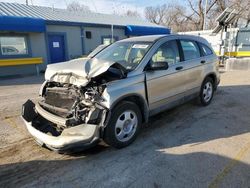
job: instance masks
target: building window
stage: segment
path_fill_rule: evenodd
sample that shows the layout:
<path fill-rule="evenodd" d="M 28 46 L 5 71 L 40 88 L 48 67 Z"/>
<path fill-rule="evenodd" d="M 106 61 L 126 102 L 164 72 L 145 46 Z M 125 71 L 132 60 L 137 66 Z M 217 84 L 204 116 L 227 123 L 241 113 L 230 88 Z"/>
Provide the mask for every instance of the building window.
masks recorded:
<path fill-rule="evenodd" d="M 111 38 L 104 37 L 102 43 L 102 44 L 107 45 L 111 44 L 112 42 Z"/>
<path fill-rule="evenodd" d="M 28 55 L 27 38 L 24 36 L 0 36 L 0 41 L 1 55 L 4 56 L 19 56 Z"/>
<path fill-rule="evenodd" d="M 87 39 L 91 39 L 92 37 L 92 33 L 90 31 L 86 31 L 86 37 Z"/>
<path fill-rule="evenodd" d="M 107 36 L 103 37 L 102 38 L 102 44 L 106 45 L 110 45 L 112 42 L 112 37 L 110 36 L 105 37 Z M 114 36 L 113 38 L 113 42 L 116 42 L 118 39 L 119 38 Z"/>

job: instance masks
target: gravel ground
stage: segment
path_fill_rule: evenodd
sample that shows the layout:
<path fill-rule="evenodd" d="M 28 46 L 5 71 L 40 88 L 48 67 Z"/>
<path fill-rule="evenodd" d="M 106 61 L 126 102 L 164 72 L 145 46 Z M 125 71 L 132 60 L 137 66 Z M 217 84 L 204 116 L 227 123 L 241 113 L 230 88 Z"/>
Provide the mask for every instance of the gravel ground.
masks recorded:
<path fill-rule="evenodd" d="M 72 155 L 61 155 L 38 146 L 27 132 L 19 116 L 21 112 L 21 105 L 29 98 L 36 100 L 38 95 L 38 91 L 43 79 L 42 77 L 32 77 L 4 80 L 0 80 L 0 166 L 0 187 L 43 187 L 47 186 L 54 187 L 169 187 L 243 187 L 250 187 L 250 71 L 234 71 L 221 74 L 221 83 L 212 103 L 206 107 L 201 107 L 192 102 L 186 104 L 152 117 L 135 142 L 129 147 L 119 150 L 114 149 L 102 143 L 93 148 L 83 152 Z"/>

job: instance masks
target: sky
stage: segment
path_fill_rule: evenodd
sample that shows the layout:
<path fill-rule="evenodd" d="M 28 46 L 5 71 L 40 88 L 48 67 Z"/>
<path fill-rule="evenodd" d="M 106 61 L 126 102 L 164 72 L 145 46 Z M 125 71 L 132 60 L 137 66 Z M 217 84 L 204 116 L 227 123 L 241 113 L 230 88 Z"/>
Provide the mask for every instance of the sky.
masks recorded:
<path fill-rule="evenodd" d="M 144 8 L 148 6 L 152 6 L 159 5 L 169 2 L 172 2 L 172 0 L 76 0 L 76 1 L 87 6 L 94 12 L 104 13 L 109 14 L 115 13 L 122 14 L 126 12 L 127 10 L 138 11 L 143 17 Z M 74 0 L 52 0 L 48 1 L 44 0 L 29 0 L 29 4 L 37 5 L 42 6 L 47 6 L 51 7 L 54 6 L 54 8 L 66 8 L 69 3 L 73 1 Z M 10 2 L 23 3 L 23 4 L 27 1 L 23 0 L 0 0 L 0 2 Z"/>

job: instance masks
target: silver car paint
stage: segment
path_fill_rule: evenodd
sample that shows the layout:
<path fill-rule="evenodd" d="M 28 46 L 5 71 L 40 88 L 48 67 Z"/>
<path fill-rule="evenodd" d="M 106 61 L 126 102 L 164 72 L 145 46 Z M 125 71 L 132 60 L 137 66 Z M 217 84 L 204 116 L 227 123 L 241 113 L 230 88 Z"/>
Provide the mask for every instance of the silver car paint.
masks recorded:
<path fill-rule="evenodd" d="M 121 101 L 131 99 L 131 97 L 136 97 L 136 102 L 139 102 L 139 106 L 144 116 L 144 121 L 147 121 L 149 116 L 181 103 L 190 98 L 198 95 L 203 81 L 207 75 L 214 75 L 216 79 L 217 84 L 220 78 L 216 64 L 218 60 L 215 54 L 186 61 L 181 62 L 175 65 L 170 66 L 167 70 L 149 71 L 144 70 L 153 55 L 160 45 L 170 40 L 181 39 L 189 39 L 203 43 L 210 47 L 207 41 L 201 38 L 192 36 L 169 35 L 167 36 L 159 36 L 157 41 L 153 45 L 136 69 L 128 73 L 126 78 L 107 83 L 106 88 L 102 95 L 105 100 L 101 103 L 105 106 L 112 112 L 113 107 Z M 70 144 L 74 144 L 81 141 L 85 143 L 100 138 L 99 125 L 93 125 L 83 124 L 78 127 L 70 129 L 69 132 L 65 129 L 66 133 L 57 138 L 54 136 L 49 136 L 32 127 L 31 123 L 24 121 L 30 133 L 39 141 L 54 149 L 60 149 Z M 99 75 L 109 68 L 113 63 L 108 63 L 103 66 L 99 63 L 96 63 L 92 70 L 87 74 L 83 70 L 83 64 L 78 62 L 76 67 L 65 65 L 68 67 L 65 69 L 59 65 L 49 66 L 47 72 L 46 80 L 55 81 L 62 79 L 65 82 L 74 84 L 84 86 L 89 82 L 89 78 Z M 69 77 L 73 75 L 78 75 L 74 81 Z M 183 70 L 175 70 L 179 66 L 183 66 Z M 60 73 L 58 79 L 53 76 Z M 140 41 L 140 38 L 135 38 L 135 41 Z M 201 63 L 204 59 L 207 63 L 201 64 Z M 87 131 L 82 127 L 82 126 L 86 127 Z M 134 40 L 132 39 L 124 39 L 127 40 Z M 87 60 L 83 58 L 84 62 Z"/>
<path fill-rule="evenodd" d="M 89 84 L 90 79 L 99 75 L 107 71 L 109 67 L 116 63 L 115 62 L 111 62 L 100 60 L 95 58 L 89 59 L 91 58 L 78 58 L 80 59 L 76 59 L 61 63 L 54 64 L 48 65 L 45 74 L 45 80 L 63 83 L 68 83 L 79 86 L 83 86 L 87 85 L 88 82 Z"/>
<path fill-rule="evenodd" d="M 182 39 L 188 39 L 203 43 L 210 46 L 206 40 L 200 37 L 176 35 L 171 35 L 169 36 L 160 38 L 152 47 L 144 57 L 141 62 L 135 70 L 129 73 L 127 78 L 109 83 L 103 95 L 106 100 L 104 104 L 107 108 L 111 108 L 121 100 L 128 96 L 137 96 L 141 99 L 143 99 L 145 120 L 149 116 L 168 108 L 168 104 L 172 107 L 171 103 L 175 104 L 179 104 L 178 101 L 190 95 L 197 96 L 200 90 L 201 85 L 206 76 L 212 74 L 214 75 L 219 82 L 219 74 L 216 65 L 218 59 L 215 54 L 181 62 L 169 67 L 167 70 L 151 71 L 144 71 L 147 64 L 158 48 L 164 43 L 171 40 Z M 175 68 L 179 66 L 183 66 L 183 70 L 177 71 Z M 202 59 L 206 61 L 206 64 L 201 64 Z"/>
<path fill-rule="evenodd" d="M 116 104 L 122 100 L 124 100 L 128 97 L 134 96 L 135 97 L 139 98 L 143 108 L 141 108 L 144 115 L 144 117 L 147 121 L 149 111 L 147 99 L 146 95 L 145 80 L 145 75 L 146 74 L 142 73 L 141 74 L 133 76 L 129 76 L 125 79 L 114 81 L 108 84 L 104 92 L 103 93 L 103 98 L 106 99 L 102 104 L 108 108 L 108 109 L 112 109 Z"/>

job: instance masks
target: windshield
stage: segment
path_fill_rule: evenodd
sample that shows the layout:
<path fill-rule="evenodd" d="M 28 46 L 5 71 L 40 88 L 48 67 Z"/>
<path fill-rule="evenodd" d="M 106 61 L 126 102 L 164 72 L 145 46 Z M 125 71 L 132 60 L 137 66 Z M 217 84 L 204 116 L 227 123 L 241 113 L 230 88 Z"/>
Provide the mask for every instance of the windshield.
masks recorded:
<path fill-rule="evenodd" d="M 90 57 L 90 58 L 95 56 L 97 54 L 102 50 L 108 46 L 109 45 L 101 45 L 97 46 L 91 53 L 89 53 L 88 57 Z"/>
<path fill-rule="evenodd" d="M 149 49 L 152 44 L 153 43 L 147 42 L 117 42 L 106 48 L 96 55 L 95 58 L 108 61 L 116 62 L 120 64 L 124 67 L 129 71 L 134 70 L 139 64 L 146 53 Z"/>

